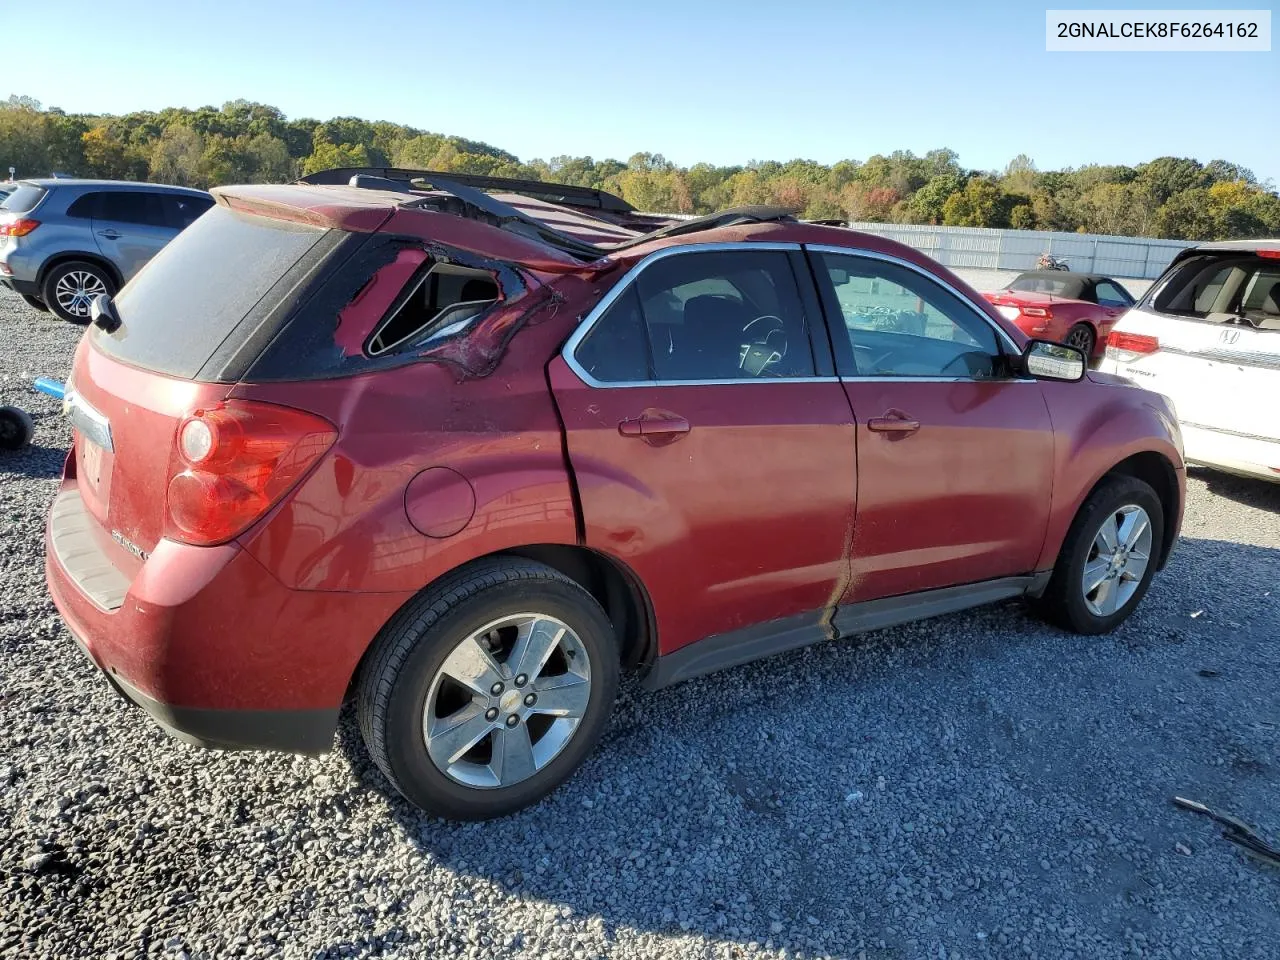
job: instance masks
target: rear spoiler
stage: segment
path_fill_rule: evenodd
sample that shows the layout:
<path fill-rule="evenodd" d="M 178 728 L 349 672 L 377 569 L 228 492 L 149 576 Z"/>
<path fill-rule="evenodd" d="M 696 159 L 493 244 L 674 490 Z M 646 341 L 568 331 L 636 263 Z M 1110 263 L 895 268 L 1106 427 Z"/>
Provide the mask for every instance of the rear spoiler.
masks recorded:
<path fill-rule="evenodd" d="M 458 173 L 387 167 L 350 167 L 320 171 L 301 177 L 299 183 L 318 185 L 347 185 L 355 175 L 402 182 L 407 190 L 415 179 L 433 182 L 443 180 L 480 190 L 496 190 L 524 195 L 556 203 L 622 214 L 635 213 L 635 208 L 618 196 L 597 189 L 538 181 Z"/>

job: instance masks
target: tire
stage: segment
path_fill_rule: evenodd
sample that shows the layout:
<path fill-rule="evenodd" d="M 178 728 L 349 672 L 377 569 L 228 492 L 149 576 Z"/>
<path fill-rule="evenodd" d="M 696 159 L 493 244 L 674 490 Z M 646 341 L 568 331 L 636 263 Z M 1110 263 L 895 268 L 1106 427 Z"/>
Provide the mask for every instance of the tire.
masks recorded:
<path fill-rule="evenodd" d="M 1076 347 L 1084 352 L 1086 360 L 1088 363 L 1092 358 L 1096 342 L 1096 335 L 1090 325 L 1086 323 L 1078 323 L 1070 329 L 1064 341 L 1065 344 Z"/>
<path fill-rule="evenodd" d="M 22 409 L 11 406 L 2 406 L 0 410 L 0 449 L 8 451 L 20 450 L 28 444 L 34 436 L 34 422 L 30 415 Z"/>
<path fill-rule="evenodd" d="M 410 602 L 384 627 L 365 660 L 357 682 L 357 714 L 362 736 L 372 759 L 402 796 L 429 814 L 453 820 L 482 820 L 503 816 L 538 802 L 570 777 L 594 747 L 607 724 L 617 692 L 619 657 L 613 627 L 601 607 L 584 588 L 546 565 L 518 558 L 496 558 L 475 563 L 447 576 Z M 510 660 L 516 657 L 519 629 L 504 622 L 536 614 L 541 624 L 567 628 L 544 664 L 517 690 L 521 675 L 511 672 Z M 501 773 L 519 745 L 532 744 L 526 760 L 534 764 L 531 775 L 503 785 Z M 579 719 L 544 714 L 554 690 L 580 698 Z M 439 724 L 434 754 L 428 750 L 429 724 Z M 491 657 L 477 650 L 494 638 L 500 642 Z M 471 690 L 452 678 L 472 670 Z M 504 683 L 499 697 L 488 682 L 495 675 Z M 590 676 L 586 692 L 579 688 L 582 670 Z M 453 742 L 443 740 L 452 730 L 466 733 Z M 476 742 L 470 738 L 487 724 L 489 730 Z M 545 700 L 526 707 L 530 693 Z M 506 725 L 513 713 L 521 715 L 515 727 Z M 505 624 L 482 636 L 479 632 L 495 624 Z M 467 716 L 464 722 L 448 723 L 454 716 Z M 496 675 L 483 662 L 498 666 Z"/>
<path fill-rule="evenodd" d="M 41 287 L 41 298 L 53 313 L 60 318 L 69 322 L 86 324 L 90 321 L 89 304 L 91 297 L 101 292 L 113 297 L 117 289 L 114 279 L 103 266 L 87 261 L 66 261 L 56 265 L 46 274 Z"/>
<path fill-rule="evenodd" d="M 21 297 L 26 304 L 39 312 L 49 312 L 49 308 L 43 300 L 33 296 L 22 294 Z"/>
<path fill-rule="evenodd" d="M 1109 632 L 1126 619 L 1144 598 L 1156 569 L 1163 536 L 1164 519 L 1162 505 L 1154 490 L 1145 482 L 1129 476 L 1114 475 L 1104 479 L 1086 499 L 1068 532 L 1047 589 L 1038 604 L 1045 618 L 1065 629 L 1079 634 L 1094 635 Z M 1147 521 L 1147 535 L 1135 535 L 1136 546 L 1128 552 L 1118 578 L 1107 577 L 1116 593 L 1114 604 L 1110 603 L 1111 593 L 1104 595 L 1106 583 L 1086 593 L 1085 568 L 1090 568 L 1090 583 L 1106 568 L 1110 570 L 1105 552 L 1099 550 L 1104 523 L 1121 527 L 1135 509 L 1144 513 Z M 1147 559 L 1138 575 L 1134 561 L 1145 551 Z M 1137 579 L 1125 580 L 1125 573 Z"/>

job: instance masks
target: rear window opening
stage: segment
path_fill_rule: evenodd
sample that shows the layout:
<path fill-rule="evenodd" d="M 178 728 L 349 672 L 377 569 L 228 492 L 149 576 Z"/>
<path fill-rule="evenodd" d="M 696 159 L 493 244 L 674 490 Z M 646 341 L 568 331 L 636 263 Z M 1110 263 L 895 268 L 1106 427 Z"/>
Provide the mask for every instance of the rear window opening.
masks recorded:
<path fill-rule="evenodd" d="M 410 343 L 421 343 L 456 333 L 500 299 L 500 290 L 492 274 L 488 271 L 437 262 L 416 276 L 406 287 L 368 341 L 366 352 L 371 357 L 382 355 Z"/>
<path fill-rule="evenodd" d="M 1262 330 L 1280 330 L 1280 260 L 1255 256 L 1218 256 L 1195 257 L 1189 259 L 1156 292 L 1150 303 L 1156 312 L 1208 322 L 1244 324 Z"/>

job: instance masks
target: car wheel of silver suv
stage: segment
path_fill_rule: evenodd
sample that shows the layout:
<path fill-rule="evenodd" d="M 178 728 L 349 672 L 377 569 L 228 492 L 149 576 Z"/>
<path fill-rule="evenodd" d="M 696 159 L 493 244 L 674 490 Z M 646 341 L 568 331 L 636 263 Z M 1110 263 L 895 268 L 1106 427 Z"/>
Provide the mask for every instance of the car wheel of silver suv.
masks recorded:
<path fill-rule="evenodd" d="M 55 315 L 70 322 L 79 323 L 88 323 L 90 319 L 90 306 L 94 298 L 100 294 L 114 295 L 116 288 L 114 280 L 102 266 L 86 261 L 68 261 L 55 265 L 45 276 L 41 289 L 43 301 Z"/>

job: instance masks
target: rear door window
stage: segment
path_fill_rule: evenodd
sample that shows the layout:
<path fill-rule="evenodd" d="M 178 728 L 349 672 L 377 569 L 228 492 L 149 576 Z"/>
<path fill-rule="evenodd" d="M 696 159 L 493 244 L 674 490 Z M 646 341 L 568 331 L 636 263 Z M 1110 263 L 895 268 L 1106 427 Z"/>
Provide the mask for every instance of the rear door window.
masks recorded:
<path fill-rule="evenodd" d="M 575 359 L 589 375 L 600 382 L 706 382 L 806 377 L 814 376 L 815 368 L 804 309 L 790 263 L 784 253 L 769 251 L 726 251 L 672 255 L 652 263 L 607 309 L 574 352 Z"/>
<path fill-rule="evenodd" d="M 133 365 L 185 378 L 193 378 L 251 311 L 263 313 L 271 311 L 295 283 L 289 275 L 329 232 L 321 228 L 238 213 L 218 205 L 182 232 L 121 290 L 114 302 L 123 324 L 110 335 L 94 325 L 89 334 L 97 349 Z"/>
<path fill-rule="evenodd" d="M 150 226 L 166 226 L 167 222 L 160 195 L 143 191 L 115 191 L 101 193 L 98 198 L 95 219 L 120 223 Z"/>

